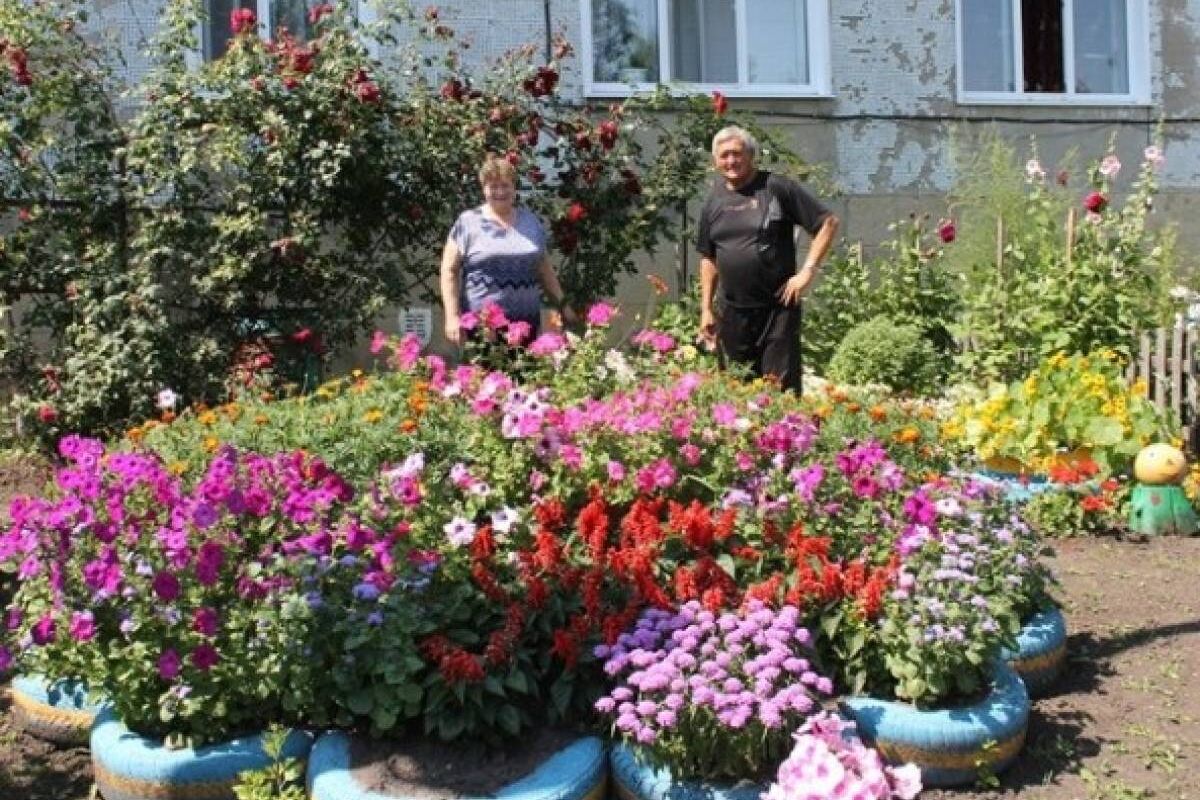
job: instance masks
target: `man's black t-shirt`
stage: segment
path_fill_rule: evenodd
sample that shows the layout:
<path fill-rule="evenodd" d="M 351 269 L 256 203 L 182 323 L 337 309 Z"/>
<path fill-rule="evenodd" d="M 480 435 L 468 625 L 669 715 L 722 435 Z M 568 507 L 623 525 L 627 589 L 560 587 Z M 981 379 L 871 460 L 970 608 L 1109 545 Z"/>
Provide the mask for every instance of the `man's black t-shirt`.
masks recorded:
<path fill-rule="evenodd" d="M 722 181 L 713 186 L 698 219 L 697 248 L 700 254 L 714 260 L 718 268 L 720 289 L 719 296 L 725 306 L 735 308 L 761 308 L 777 305 L 777 292 L 795 272 L 794 226 L 798 225 L 814 236 L 830 212 L 796 181 L 760 170 L 748 183 L 736 190 L 730 190 Z"/>

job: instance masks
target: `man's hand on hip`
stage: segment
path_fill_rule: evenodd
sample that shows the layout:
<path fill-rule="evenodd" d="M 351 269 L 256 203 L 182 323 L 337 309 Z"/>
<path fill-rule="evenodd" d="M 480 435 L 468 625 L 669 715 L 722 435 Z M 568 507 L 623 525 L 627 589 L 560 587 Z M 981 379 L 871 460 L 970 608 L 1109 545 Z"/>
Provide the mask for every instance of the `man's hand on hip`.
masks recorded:
<path fill-rule="evenodd" d="M 777 295 L 782 305 L 787 306 L 798 305 L 813 280 L 814 272 L 811 268 L 805 267 L 789 279 L 780 290 Z"/>

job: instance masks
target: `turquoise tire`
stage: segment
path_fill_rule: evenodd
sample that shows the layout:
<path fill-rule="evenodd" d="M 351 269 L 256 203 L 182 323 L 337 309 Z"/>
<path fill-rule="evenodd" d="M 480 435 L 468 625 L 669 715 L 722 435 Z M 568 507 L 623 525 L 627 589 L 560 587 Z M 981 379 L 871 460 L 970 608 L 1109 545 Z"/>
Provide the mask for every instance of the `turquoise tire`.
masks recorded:
<path fill-rule="evenodd" d="M 234 800 L 233 787 L 242 771 L 261 769 L 271 763 L 264 750 L 261 735 L 252 735 L 199 748 L 168 749 L 160 742 L 133 733 L 108 709 L 97 717 L 90 739 L 95 781 L 104 800 Z M 312 745 L 312 735 L 302 731 L 292 731 L 285 743 L 284 758 L 306 759 Z"/>
<path fill-rule="evenodd" d="M 665 768 L 656 768 L 638 760 L 635 749 L 622 743 L 613 747 L 610 759 L 615 800 L 758 800 L 767 787 L 748 782 L 732 786 L 725 786 L 694 781 L 676 781 Z"/>
<path fill-rule="evenodd" d="M 596 737 L 585 737 L 552 755 L 528 776 L 498 791 L 495 796 L 499 800 L 602 800 L 606 797 L 608 770 L 604 743 Z M 313 800 L 398 800 L 394 797 L 363 789 L 351 776 L 351 738 L 342 732 L 328 732 L 319 737 L 309 759 L 307 778 L 309 797 Z"/>
<path fill-rule="evenodd" d="M 104 704 L 91 700 L 86 685 L 80 681 L 62 680 L 51 682 L 39 675 L 19 675 L 12 680 L 12 705 L 14 718 L 18 726 L 31 735 L 57 744 L 70 745 L 82 745 L 87 743 L 91 726 Z"/>
<path fill-rule="evenodd" d="M 843 712 L 856 721 L 858 732 L 865 742 L 877 748 L 886 761 L 893 764 L 913 763 L 920 767 L 924 786 L 945 787 L 974 783 L 982 771 L 1001 772 L 1015 760 L 1023 745 L 1028 724 L 1030 701 L 1025 686 L 1016 672 L 1003 661 L 996 663 L 992 692 L 973 705 L 943 710 L 921 710 L 905 703 L 858 696 L 842 700 Z"/>
<path fill-rule="evenodd" d="M 1031 697 L 1037 698 L 1047 695 L 1061 673 L 1067 657 L 1067 630 L 1064 616 L 1059 608 L 1055 607 L 1036 614 L 1025 624 L 1017 638 L 1018 648 L 1016 652 L 1007 649 L 1002 656 L 1017 672 L 1024 682 Z"/>

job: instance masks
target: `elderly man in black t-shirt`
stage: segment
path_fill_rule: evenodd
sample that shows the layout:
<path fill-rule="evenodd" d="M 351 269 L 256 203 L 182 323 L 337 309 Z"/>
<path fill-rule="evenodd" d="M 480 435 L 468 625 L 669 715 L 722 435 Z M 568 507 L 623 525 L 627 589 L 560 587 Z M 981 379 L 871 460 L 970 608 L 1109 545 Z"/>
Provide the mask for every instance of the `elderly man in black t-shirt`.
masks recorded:
<path fill-rule="evenodd" d="M 727 360 L 749 364 L 757 376 L 775 376 L 784 388 L 801 391 L 800 341 L 800 302 L 832 244 L 840 223 L 836 217 L 796 181 L 756 169 L 757 142 L 750 133 L 734 125 L 718 131 L 711 144 L 715 168 L 722 178 L 712 189 L 699 216 L 697 246 L 701 257 L 701 334 L 708 344 L 718 344 Z M 798 224 L 813 238 L 802 266 L 798 271 L 793 229 Z M 720 314 L 713 308 L 719 288 Z"/>

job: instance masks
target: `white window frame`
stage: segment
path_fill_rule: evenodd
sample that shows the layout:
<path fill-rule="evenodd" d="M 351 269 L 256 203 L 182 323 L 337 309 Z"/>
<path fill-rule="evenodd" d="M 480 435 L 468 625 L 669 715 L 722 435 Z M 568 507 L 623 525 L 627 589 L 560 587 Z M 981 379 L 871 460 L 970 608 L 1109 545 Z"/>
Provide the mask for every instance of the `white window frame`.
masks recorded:
<path fill-rule="evenodd" d="M 256 25 L 260 38 L 267 39 L 271 37 L 275 26 L 270 18 L 271 6 L 271 0 L 255 0 L 255 10 Z M 198 49 L 188 54 L 188 67 L 196 69 L 205 62 L 204 45 L 206 34 L 205 26 L 212 20 L 202 20 L 197 23 L 194 31 L 198 45 Z M 378 16 L 374 4 L 368 0 L 358 0 L 355 7 L 357 18 L 360 24 L 365 25 L 374 22 Z"/>
<path fill-rule="evenodd" d="M 1064 81 L 1067 91 L 1062 93 L 1028 92 L 1023 89 L 1024 73 L 1020 0 L 1013 0 L 1013 48 L 1012 59 L 1017 91 L 970 91 L 965 88 L 963 13 L 962 0 L 955 0 L 956 65 L 957 69 L 957 103 L 965 105 L 1103 106 L 1151 106 L 1149 71 L 1149 41 L 1147 0 L 1126 0 L 1126 39 L 1129 92 L 1120 94 L 1106 93 L 1081 93 L 1075 91 L 1074 4 L 1090 0 L 1062 0 L 1063 26 Z"/>
<path fill-rule="evenodd" d="M 748 3 L 775 0 L 734 0 L 738 43 L 738 83 L 686 83 L 674 80 L 663 81 L 676 95 L 703 94 L 719 91 L 730 97 L 781 98 L 831 98 L 830 34 L 831 30 L 829 0 L 806 0 L 806 23 L 809 69 L 809 84 L 749 83 L 749 55 L 747 47 L 746 7 Z M 634 83 L 598 82 L 594 80 L 594 43 L 592 27 L 592 0 L 580 0 L 581 20 L 581 50 L 585 95 L 592 97 L 626 97 L 632 93 L 654 91 L 659 84 L 655 82 Z M 671 75 L 671 54 L 670 17 L 668 0 L 657 0 L 659 76 Z"/>

